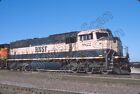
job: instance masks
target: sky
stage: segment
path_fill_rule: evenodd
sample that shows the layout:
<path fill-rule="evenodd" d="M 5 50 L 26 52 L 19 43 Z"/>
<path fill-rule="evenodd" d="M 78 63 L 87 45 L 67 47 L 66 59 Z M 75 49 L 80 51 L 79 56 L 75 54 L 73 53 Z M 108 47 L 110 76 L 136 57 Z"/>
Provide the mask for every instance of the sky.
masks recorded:
<path fill-rule="evenodd" d="M 77 31 L 94 28 L 100 27 L 105 28 L 112 30 L 113 34 L 120 37 L 122 41 L 124 47 L 128 45 L 130 57 L 131 62 L 132 61 L 140 61 L 140 1 L 136 0 L 0 0 L 0 44 L 7 43 L 9 43 L 13 41 L 31 38 L 35 38 L 46 37 L 50 35 L 55 34 L 73 31 Z"/>

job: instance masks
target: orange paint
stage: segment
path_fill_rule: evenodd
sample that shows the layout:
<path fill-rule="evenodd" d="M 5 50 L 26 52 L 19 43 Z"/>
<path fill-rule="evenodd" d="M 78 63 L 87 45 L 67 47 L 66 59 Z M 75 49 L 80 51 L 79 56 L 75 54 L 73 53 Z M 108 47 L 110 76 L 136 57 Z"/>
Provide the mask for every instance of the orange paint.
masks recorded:
<path fill-rule="evenodd" d="M 8 49 L 6 48 L 0 48 L 0 59 L 6 59 L 8 56 Z"/>

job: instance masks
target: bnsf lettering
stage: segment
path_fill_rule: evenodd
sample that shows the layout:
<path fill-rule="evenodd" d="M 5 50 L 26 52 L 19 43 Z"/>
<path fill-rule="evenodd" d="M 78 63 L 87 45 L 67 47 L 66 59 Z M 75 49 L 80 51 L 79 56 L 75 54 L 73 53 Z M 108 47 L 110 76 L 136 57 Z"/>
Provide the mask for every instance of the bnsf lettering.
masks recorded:
<path fill-rule="evenodd" d="M 47 50 L 47 46 L 43 46 L 39 47 L 35 47 L 35 51 L 36 53 L 39 52 L 46 52 Z"/>

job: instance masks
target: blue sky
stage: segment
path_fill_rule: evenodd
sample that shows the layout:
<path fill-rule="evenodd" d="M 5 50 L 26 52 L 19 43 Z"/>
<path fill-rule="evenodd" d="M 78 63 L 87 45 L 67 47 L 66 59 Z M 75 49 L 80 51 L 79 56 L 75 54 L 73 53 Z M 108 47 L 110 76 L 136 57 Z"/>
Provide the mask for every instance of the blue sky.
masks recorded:
<path fill-rule="evenodd" d="M 111 14 L 112 18 L 105 22 L 102 27 L 108 28 L 112 30 L 113 34 L 115 32 L 119 32 L 119 34 L 118 34 L 121 38 L 124 46 L 128 46 L 130 55 L 132 61 L 140 61 L 140 29 L 140 2 L 137 0 L 1 0 L 0 5 L 0 43 L 8 43 L 12 41 L 30 38 L 41 37 L 45 37 L 51 34 L 53 34 L 72 31 L 77 31 L 81 30 L 81 27 L 83 30 L 83 24 L 89 24 L 92 22 L 97 22 L 95 21 L 99 18 L 101 19 L 104 13 L 108 12 Z M 86 25 L 86 28 L 89 28 L 88 25 Z"/>

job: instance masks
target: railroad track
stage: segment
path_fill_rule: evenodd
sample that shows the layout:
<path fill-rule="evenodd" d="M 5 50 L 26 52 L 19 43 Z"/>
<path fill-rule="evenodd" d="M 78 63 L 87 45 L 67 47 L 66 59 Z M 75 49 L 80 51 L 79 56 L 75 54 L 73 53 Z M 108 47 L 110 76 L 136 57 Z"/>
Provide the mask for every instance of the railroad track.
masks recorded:
<path fill-rule="evenodd" d="M 50 72 L 57 73 L 65 73 L 71 76 L 76 76 L 89 77 L 96 77 L 94 76 L 103 77 L 107 77 L 105 78 L 109 77 L 107 78 L 114 77 L 115 79 L 119 78 L 123 78 L 134 79 L 138 79 L 139 81 L 140 77 L 140 73 L 132 73 L 129 75 L 123 75 L 109 74 L 97 74 L 87 73 L 85 74 L 84 72 L 82 73 L 83 72 L 79 73 L 74 72 L 71 70 L 42 70 L 40 69 L 35 72 L 48 72 L 52 73 Z"/>
<path fill-rule="evenodd" d="M 140 90 L 139 85 L 140 87 L 140 75 L 136 74 L 126 75 L 114 75 L 98 74 L 94 74 L 74 73 L 56 72 L 52 71 L 48 72 L 32 71 L 27 72 L 25 71 L 20 72 L 16 71 L 7 71 L 1 70 L 0 73 L 0 81 L 1 85 L 0 86 L 0 90 L 6 91 L 13 90 L 13 92 L 24 92 L 19 94 L 78 94 L 84 93 L 85 94 L 89 94 L 89 92 L 94 92 L 90 94 L 126 94 L 126 89 L 128 92 L 127 94 L 139 94 Z M 17 94 L 15 93 L 5 93 L 8 94 Z M 48 91 L 48 90 L 52 90 L 53 91 Z M 102 93 L 102 92 L 106 92 L 107 93 Z M 116 92 L 117 93 L 112 93 L 112 92 Z M 114 91 L 111 90 L 113 89 Z M 98 93 L 93 93 L 96 92 Z M 134 92 L 136 93 L 131 93 Z"/>
<path fill-rule="evenodd" d="M 87 77 L 97 77 L 110 78 L 115 78 L 115 79 L 119 78 L 117 79 L 121 78 L 136 79 L 140 79 L 140 73 L 132 73 L 129 75 L 123 75 L 109 74 L 99 74 L 85 73 L 84 72 L 82 73 L 83 72 L 79 73 L 74 72 L 71 70 L 47 70 L 39 69 L 35 71 L 22 71 L 18 70 L 14 71 L 15 70 L 11 71 L 3 70 L 1 71 L 11 72 L 15 72 L 30 73 L 52 73 L 61 74 L 65 74 L 65 76 L 74 76 L 85 77 L 89 78 Z"/>
<path fill-rule="evenodd" d="M 42 89 L 32 88 L 26 87 L 22 87 L 13 85 L 1 84 L 0 85 L 0 94 L 81 94 L 83 93 L 79 93 L 67 91 L 52 90 Z"/>

